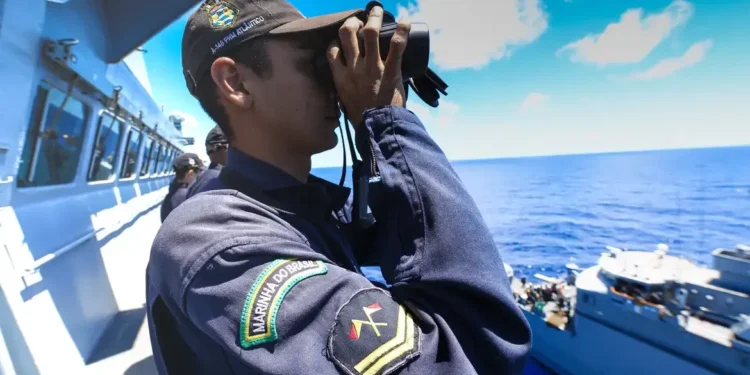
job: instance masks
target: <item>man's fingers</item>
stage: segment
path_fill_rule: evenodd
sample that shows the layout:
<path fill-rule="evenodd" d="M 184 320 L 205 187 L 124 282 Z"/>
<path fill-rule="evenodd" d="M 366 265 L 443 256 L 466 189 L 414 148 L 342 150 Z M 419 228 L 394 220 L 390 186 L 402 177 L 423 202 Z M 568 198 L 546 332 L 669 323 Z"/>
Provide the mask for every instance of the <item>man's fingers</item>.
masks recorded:
<path fill-rule="evenodd" d="M 334 40 L 328 46 L 326 55 L 329 65 L 334 76 L 334 78 L 342 72 L 344 68 L 341 55 L 341 49 L 338 41 Z"/>
<path fill-rule="evenodd" d="M 410 22 L 406 21 L 400 21 L 394 34 L 390 42 L 390 48 L 385 63 L 383 78 L 383 83 L 394 84 L 400 80 L 401 75 L 402 57 L 407 45 L 408 37 L 410 29 Z"/>
<path fill-rule="evenodd" d="M 354 65 L 354 61 L 359 58 L 360 53 L 357 36 L 357 32 L 363 25 L 362 21 L 354 17 L 349 17 L 339 29 L 339 37 L 343 51 L 346 65 L 350 67 Z"/>
<path fill-rule="evenodd" d="M 366 24 L 363 29 L 364 38 L 365 54 L 368 64 L 378 64 L 379 60 L 381 57 L 379 51 L 379 36 L 383 18 L 383 8 L 376 6 L 371 10 Z"/>

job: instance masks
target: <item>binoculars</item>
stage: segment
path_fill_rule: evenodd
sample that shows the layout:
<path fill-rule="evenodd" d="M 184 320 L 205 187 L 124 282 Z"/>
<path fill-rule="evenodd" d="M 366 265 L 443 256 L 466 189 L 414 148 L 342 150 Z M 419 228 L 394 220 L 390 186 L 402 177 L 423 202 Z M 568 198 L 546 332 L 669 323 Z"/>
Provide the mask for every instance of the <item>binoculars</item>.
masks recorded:
<path fill-rule="evenodd" d="M 438 107 L 441 93 L 445 97 L 448 85 L 433 71 L 428 67 L 430 48 L 429 28 L 426 23 L 412 22 L 406 48 L 402 58 L 402 75 L 405 84 L 405 88 L 410 87 L 424 102 L 432 107 Z M 379 36 L 379 45 L 381 58 L 385 59 L 389 52 L 391 39 L 395 33 L 397 26 L 397 21 L 391 13 L 384 10 L 383 20 Z M 332 76 L 327 62 L 324 56 L 319 56 L 315 63 L 320 78 L 332 83 Z M 384 8 L 379 1 L 370 1 L 365 8 L 365 18 L 369 14 L 371 9 L 376 6 Z M 361 28 L 357 36 L 362 45 L 364 38 L 363 31 Z"/>

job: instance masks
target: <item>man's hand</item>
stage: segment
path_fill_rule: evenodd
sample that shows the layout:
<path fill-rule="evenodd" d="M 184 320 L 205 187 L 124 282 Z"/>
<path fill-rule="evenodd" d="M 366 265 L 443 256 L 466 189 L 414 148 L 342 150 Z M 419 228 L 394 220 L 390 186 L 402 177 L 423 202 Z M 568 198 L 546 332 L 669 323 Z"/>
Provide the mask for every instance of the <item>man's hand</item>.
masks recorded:
<path fill-rule="evenodd" d="M 360 44 L 357 37 L 358 30 L 363 27 L 362 21 L 354 17 L 347 19 L 339 30 L 339 40 L 334 41 L 328 48 L 327 55 L 340 101 L 355 127 L 361 123 L 363 112 L 370 108 L 386 105 L 404 106 L 405 93 L 401 73 L 402 57 L 405 50 L 410 29 L 410 22 L 399 22 L 397 29 L 391 40 L 390 50 L 384 63 L 380 55 L 379 36 L 383 18 L 383 9 L 375 6 L 371 11 L 364 29 L 364 51 L 360 51 Z"/>

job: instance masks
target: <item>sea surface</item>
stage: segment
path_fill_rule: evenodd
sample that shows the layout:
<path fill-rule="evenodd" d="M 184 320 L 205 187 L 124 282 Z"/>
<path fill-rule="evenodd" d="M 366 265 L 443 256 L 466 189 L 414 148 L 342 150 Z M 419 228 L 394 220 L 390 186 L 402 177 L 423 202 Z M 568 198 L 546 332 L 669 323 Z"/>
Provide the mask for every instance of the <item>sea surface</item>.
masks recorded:
<path fill-rule="evenodd" d="M 562 275 L 568 262 L 582 267 L 592 266 L 608 245 L 634 250 L 654 250 L 659 243 L 668 244 L 671 253 L 705 265 L 711 265 L 710 251 L 720 247 L 733 247 L 740 242 L 750 245 L 750 147 L 715 148 L 480 160 L 453 162 L 454 167 L 478 206 L 492 234 L 504 261 L 512 265 L 516 274 L 529 276 L 539 272 L 551 276 Z M 322 168 L 313 170 L 314 174 L 338 184 L 342 168 Z M 378 269 L 365 269 L 368 278 L 380 279 Z M 532 365 L 527 373 L 543 373 Z"/>

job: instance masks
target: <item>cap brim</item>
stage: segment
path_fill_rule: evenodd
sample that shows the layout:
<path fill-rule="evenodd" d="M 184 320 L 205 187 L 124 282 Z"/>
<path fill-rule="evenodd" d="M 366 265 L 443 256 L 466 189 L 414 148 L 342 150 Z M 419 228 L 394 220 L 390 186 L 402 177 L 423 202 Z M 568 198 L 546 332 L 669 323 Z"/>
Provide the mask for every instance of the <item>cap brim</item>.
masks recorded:
<path fill-rule="evenodd" d="M 342 24 L 348 18 L 364 12 L 365 11 L 361 9 L 347 11 L 301 19 L 287 23 L 270 31 L 269 34 L 283 34 L 300 32 L 316 30 Z"/>

